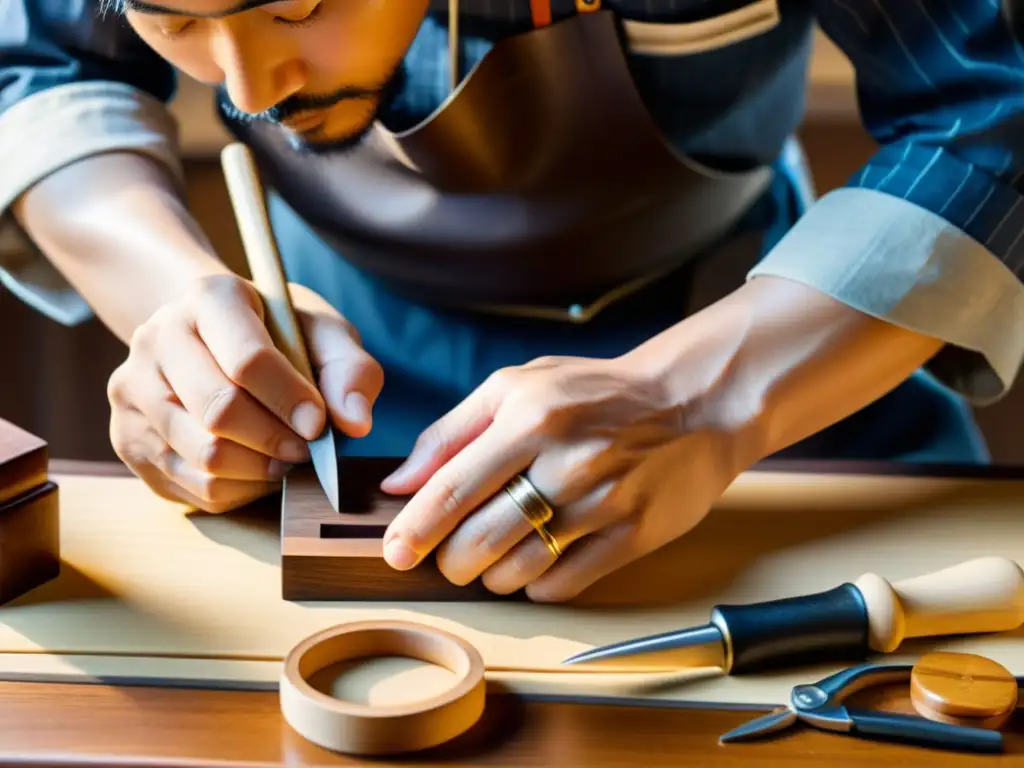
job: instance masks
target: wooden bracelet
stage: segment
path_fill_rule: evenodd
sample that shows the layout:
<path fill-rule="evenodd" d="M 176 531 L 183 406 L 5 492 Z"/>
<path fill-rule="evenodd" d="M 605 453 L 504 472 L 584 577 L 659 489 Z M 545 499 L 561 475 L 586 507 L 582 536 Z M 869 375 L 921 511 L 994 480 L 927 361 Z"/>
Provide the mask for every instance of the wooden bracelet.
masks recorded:
<path fill-rule="evenodd" d="M 460 638 L 444 631 L 406 621 L 365 621 L 337 626 L 311 636 L 294 647 L 285 659 L 280 684 L 280 703 L 284 718 L 294 730 L 313 743 L 330 750 L 358 755 L 378 755 L 417 751 L 444 743 L 466 731 L 476 723 L 483 713 L 485 698 L 484 663 L 478 651 Z M 443 693 L 419 702 L 390 706 L 365 705 L 336 699 L 313 688 L 308 681 L 317 672 L 341 661 L 379 656 L 398 656 L 421 660 L 446 668 L 459 678 L 454 686 Z"/>

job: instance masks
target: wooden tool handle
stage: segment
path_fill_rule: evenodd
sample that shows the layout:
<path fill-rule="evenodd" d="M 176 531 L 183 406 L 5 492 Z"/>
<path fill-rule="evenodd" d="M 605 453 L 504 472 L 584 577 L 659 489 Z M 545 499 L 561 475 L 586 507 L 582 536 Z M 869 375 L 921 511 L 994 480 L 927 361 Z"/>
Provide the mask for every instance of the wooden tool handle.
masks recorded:
<path fill-rule="evenodd" d="M 222 167 L 254 286 L 261 296 L 265 307 L 265 323 L 276 347 L 285 355 L 293 366 L 312 383 L 316 383 L 301 330 L 292 305 L 282 264 L 265 207 L 263 190 L 251 151 L 243 144 L 233 143 L 223 149 L 221 155 Z"/>
<path fill-rule="evenodd" d="M 944 635 L 984 633 L 1012 630 L 1024 624 L 1024 574 L 1018 564 L 1006 558 L 992 556 L 975 559 L 935 572 L 891 584 L 876 574 L 864 574 L 855 583 L 867 603 L 869 622 L 869 645 L 873 650 L 886 653 L 894 650 L 907 638 Z"/>

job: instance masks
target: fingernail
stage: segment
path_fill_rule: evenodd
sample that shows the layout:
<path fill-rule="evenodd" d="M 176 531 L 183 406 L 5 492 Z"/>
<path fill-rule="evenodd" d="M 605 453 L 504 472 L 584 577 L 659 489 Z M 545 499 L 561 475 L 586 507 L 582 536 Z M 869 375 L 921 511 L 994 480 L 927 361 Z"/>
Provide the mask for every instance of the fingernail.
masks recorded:
<path fill-rule="evenodd" d="M 382 482 L 390 485 L 404 482 L 409 479 L 423 463 L 423 456 L 426 452 L 422 444 L 418 441 L 404 461 Z"/>
<path fill-rule="evenodd" d="M 280 452 L 283 459 L 288 462 L 297 463 L 306 461 L 309 457 L 309 450 L 306 443 L 295 440 L 285 440 L 280 447 Z"/>
<path fill-rule="evenodd" d="M 292 465 L 288 463 L 274 459 L 268 463 L 268 478 L 272 480 L 281 480 L 287 473 L 290 469 Z"/>
<path fill-rule="evenodd" d="M 349 392 L 344 401 L 344 411 L 346 418 L 353 422 L 360 424 L 367 423 L 370 419 L 370 408 L 369 401 L 363 393 L 359 392 Z"/>
<path fill-rule="evenodd" d="M 302 402 L 292 411 L 291 418 L 291 425 L 296 432 L 308 440 L 313 440 L 319 433 L 321 422 L 321 417 L 320 410 L 313 402 Z"/>
<path fill-rule="evenodd" d="M 382 481 L 382 485 L 390 485 L 397 484 L 404 480 L 409 474 L 410 463 L 405 461 Z"/>
<path fill-rule="evenodd" d="M 384 547 L 384 557 L 390 566 L 398 570 L 405 570 L 413 567 L 416 563 L 416 553 L 403 542 L 399 537 L 395 537 L 386 543 Z"/>

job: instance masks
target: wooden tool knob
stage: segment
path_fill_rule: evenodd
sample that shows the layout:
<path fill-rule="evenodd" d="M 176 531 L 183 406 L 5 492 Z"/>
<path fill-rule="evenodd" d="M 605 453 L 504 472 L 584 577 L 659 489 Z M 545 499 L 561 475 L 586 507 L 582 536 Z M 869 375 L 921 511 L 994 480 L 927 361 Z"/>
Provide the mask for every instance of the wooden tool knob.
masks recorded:
<path fill-rule="evenodd" d="M 1013 675 L 1002 665 L 990 659 L 973 654 L 948 652 L 934 652 L 922 656 L 914 666 L 911 675 L 911 701 L 920 715 L 936 721 L 977 727 L 998 728 L 1010 717 L 1017 705 L 1019 686 Z"/>
<path fill-rule="evenodd" d="M 891 653 L 907 638 L 944 635 L 985 633 L 1012 630 L 1024 625 L 1024 573 L 1013 560 L 993 556 L 974 559 L 945 569 L 892 584 L 876 574 L 866 574 L 853 583 L 861 592 L 867 605 L 869 621 L 869 644 L 874 651 Z"/>

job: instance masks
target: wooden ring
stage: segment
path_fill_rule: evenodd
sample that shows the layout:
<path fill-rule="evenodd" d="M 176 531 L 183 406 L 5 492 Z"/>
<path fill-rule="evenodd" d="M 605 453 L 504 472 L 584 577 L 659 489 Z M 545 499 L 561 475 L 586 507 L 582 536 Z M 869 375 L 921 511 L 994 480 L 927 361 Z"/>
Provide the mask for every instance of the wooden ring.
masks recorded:
<path fill-rule="evenodd" d="M 444 631 L 405 621 L 364 621 L 337 626 L 310 636 L 292 649 L 285 660 L 280 682 L 280 704 L 284 718 L 294 730 L 310 741 L 327 749 L 350 754 L 377 755 L 417 751 L 441 744 L 465 732 L 478 721 L 484 711 L 485 693 L 484 663 L 478 651 L 460 638 Z M 340 700 L 316 690 L 307 682 L 316 672 L 340 661 L 388 655 L 418 659 L 446 668 L 459 678 L 451 689 L 424 701 L 390 706 L 374 706 Z"/>

